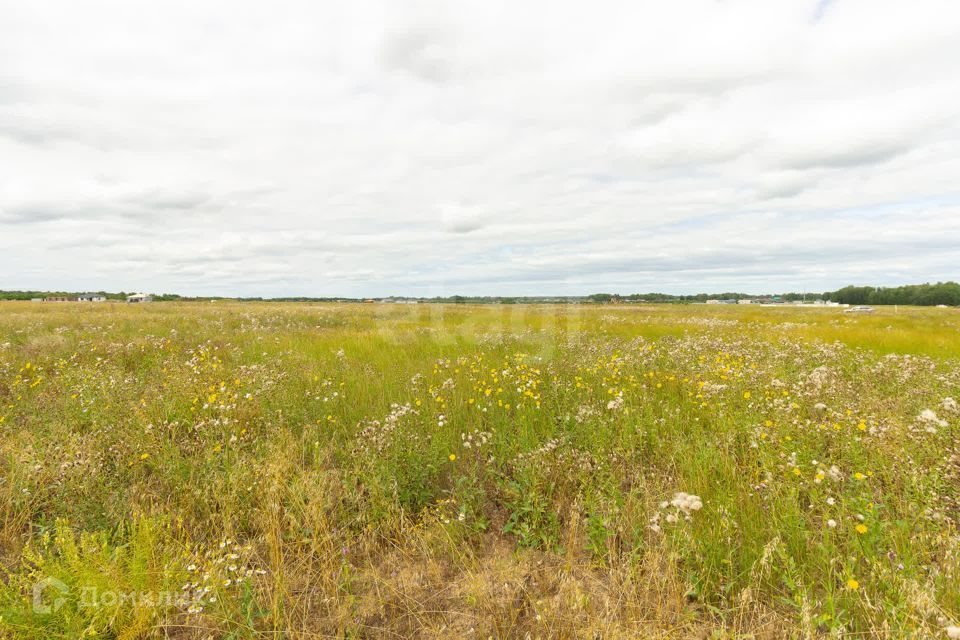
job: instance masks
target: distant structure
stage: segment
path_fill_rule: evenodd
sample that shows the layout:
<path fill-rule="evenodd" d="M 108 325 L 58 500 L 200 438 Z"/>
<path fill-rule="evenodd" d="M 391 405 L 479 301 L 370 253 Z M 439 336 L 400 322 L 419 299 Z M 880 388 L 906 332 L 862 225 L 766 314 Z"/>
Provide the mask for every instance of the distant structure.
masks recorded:
<path fill-rule="evenodd" d="M 126 299 L 127 303 L 145 303 L 154 301 L 152 294 L 140 293 L 129 295 Z"/>
<path fill-rule="evenodd" d="M 102 302 L 106 301 L 106 297 L 104 295 L 97 293 L 84 293 L 74 296 L 58 295 L 52 296 L 48 296 L 44 298 L 34 298 L 33 301 L 54 302 Z"/>
<path fill-rule="evenodd" d="M 737 304 L 737 299 L 708 299 L 705 304 Z"/>

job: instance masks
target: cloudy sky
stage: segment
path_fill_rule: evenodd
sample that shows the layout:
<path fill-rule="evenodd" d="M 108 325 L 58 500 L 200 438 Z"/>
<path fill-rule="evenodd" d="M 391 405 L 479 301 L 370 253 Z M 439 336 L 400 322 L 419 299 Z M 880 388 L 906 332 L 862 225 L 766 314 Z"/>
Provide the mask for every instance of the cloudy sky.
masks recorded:
<path fill-rule="evenodd" d="M 896 284 L 960 277 L 960 5 L 954 0 L 745 0 L 453 2 L 277 1 L 0 0 L 0 289 L 137 290 L 226 295 L 577 294 L 594 292 L 817 291 L 849 284 Z"/>

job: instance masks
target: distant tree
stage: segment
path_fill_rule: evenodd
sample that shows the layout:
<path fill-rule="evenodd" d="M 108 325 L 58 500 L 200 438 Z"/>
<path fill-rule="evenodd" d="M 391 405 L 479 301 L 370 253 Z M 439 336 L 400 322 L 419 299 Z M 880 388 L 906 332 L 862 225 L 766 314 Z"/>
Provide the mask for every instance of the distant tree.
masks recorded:
<path fill-rule="evenodd" d="M 960 305 L 960 284 L 951 281 L 932 284 L 905 285 L 898 287 L 883 287 L 879 288 L 866 286 L 861 287 L 853 286 L 848 286 L 834 292 L 826 292 L 823 297 L 836 302 L 855 305 L 905 305 L 932 306 L 942 304 L 954 306 Z"/>

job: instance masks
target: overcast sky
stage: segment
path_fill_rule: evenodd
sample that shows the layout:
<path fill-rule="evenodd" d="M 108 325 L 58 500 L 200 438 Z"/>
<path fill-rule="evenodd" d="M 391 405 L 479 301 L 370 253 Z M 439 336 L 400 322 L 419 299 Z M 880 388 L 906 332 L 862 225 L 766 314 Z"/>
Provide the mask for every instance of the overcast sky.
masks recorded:
<path fill-rule="evenodd" d="M 580 294 L 595 292 L 817 291 L 849 284 L 898 284 L 960 278 L 960 4 L 954 0 L 559 1 L 335 2 L 0 0 L 0 289 L 133 290 L 225 295 Z"/>

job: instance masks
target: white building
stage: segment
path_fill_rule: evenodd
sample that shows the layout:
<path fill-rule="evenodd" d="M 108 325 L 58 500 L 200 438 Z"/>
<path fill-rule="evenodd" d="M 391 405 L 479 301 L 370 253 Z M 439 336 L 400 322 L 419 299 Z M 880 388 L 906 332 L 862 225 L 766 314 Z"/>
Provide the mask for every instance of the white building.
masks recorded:
<path fill-rule="evenodd" d="M 107 299 L 103 295 L 96 293 L 84 293 L 77 296 L 77 301 L 82 302 L 103 302 Z"/>
<path fill-rule="evenodd" d="M 126 301 L 129 303 L 141 303 L 152 302 L 153 298 L 152 294 L 138 293 L 127 296 Z"/>

